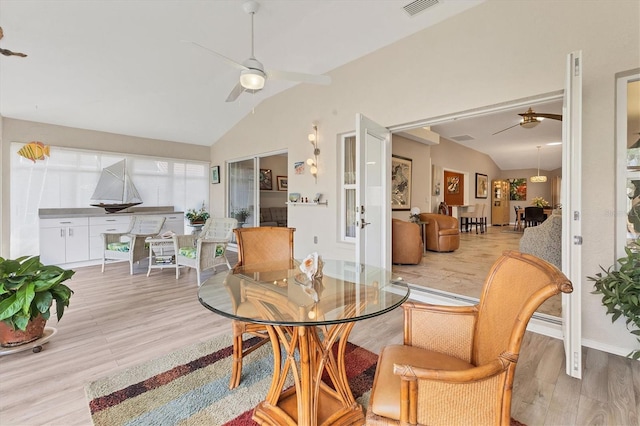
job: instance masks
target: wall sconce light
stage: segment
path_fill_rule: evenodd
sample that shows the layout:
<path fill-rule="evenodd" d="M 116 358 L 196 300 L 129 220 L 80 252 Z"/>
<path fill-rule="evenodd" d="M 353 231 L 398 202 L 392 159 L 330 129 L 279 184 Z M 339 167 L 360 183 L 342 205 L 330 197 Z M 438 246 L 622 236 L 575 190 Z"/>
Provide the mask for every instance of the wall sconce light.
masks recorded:
<path fill-rule="evenodd" d="M 305 161 L 310 167 L 310 172 L 314 177 L 317 184 L 318 162 L 318 156 L 321 152 L 317 146 L 318 140 L 318 129 L 317 125 L 313 125 L 313 133 L 308 134 L 308 140 L 312 145 L 314 149 L 313 154 L 314 158 L 309 158 Z"/>

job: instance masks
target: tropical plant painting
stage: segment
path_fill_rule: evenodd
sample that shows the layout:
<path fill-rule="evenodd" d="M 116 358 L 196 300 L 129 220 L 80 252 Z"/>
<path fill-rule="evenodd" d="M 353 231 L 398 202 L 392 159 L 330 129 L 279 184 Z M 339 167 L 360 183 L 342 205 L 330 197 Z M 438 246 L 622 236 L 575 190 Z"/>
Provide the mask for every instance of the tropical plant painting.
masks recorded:
<path fill-rule="evenodd" d="M 510 187 L 510 200 L 517 201 L 522 201 L 526 200 L 527 196 L 527 178 L 516 178 L 514 179 L 509 179 Z"/>

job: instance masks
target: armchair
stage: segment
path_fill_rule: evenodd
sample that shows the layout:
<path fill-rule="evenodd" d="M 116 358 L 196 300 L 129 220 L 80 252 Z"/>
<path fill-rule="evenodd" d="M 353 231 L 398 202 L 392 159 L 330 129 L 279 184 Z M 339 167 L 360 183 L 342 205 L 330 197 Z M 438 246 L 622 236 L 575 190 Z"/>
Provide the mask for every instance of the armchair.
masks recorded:
<path fill-rule="evenodd" d="M 128 260 L 130 264 L 130 274 L 133 275 L 133 264 L 147 257 L 148 253 L 145 247 L 145 241 L 147 237 L 153 237 L 158 235 L 165 221 L 165 216 L 134 215 L 131 220 L 129 228 L 125 233 L 102 233 L 103 245 L 104 249 L 102 263 L 102 272 L 104 272 L 105 264 L 107 260 Z"/>
<path fill-rule="evenodd" d="M 511 393 L 513 380 L 522 340 L 528 321 L 536 309 L 548 298 L 560 292 L 572 292 L 571 282 L 556 268 L 541 259 L 514 251 L 503 254 L 493 265 L 486 279 L 478 305 L 465 307 L 440 306 L 409 302 L 404 304 L 404 344 L 385 347 L 381 352 L 374 379 L 367 416 L 367 425 L 487 424 L 510 425 Z"/>
<path fill-rule="evenodd" d="M 392 219 L 392 263 L 399 264 L 418 264 L 421 262 L 424 248 L 419 225 L 411 222 L 407 222 L 397 219 Z"/>
<path fill-rule="evenodd" d="M 458 219 L 446 215 L 430 213 L 421 213 L 420 220 L 428 223 L 426 226 L 426 240 L 427 250 L 439 252 L 450 252 L 459 248 L 460 240 L 460 232 L 458 228 Z"/>
<path fill-rule="evenodd" d="M 227 265 L 228 269 L 232 269 L 226 257 L 226 248 L 234 229 L 239 224 L 236 218 L 208 218 L 198 236 L 192 235 L 175 235 L 173 238 L 176 257 L 176 279 L 179 278 L 180 270 L 179 266 L 185 266 L 196 269 L 198 287 L 201 285 L 201 273 L 209 269 L 214 269 L 220 265 Z"/>
<path fill-rule="evenodd" d="M 264 227 L 238 228 L 234 230 L 238 246 L 238 262 L 235 267 L 255 265 L 267 262 L 289 262 L 289 266 L 293 267 L 294 260 L 293 253 L 293 234 L 296 228 L 262 226 Z M 233 340 L 233 358 L 232 371 L 229 388 L 232 389 L 238 386 L 241 378 L 243 357 L 254 351 L 270 340 L 265 325 L 232 320 Z M 239 294 L 232 294 L 235 301 L 236 311 L 240 315 L 244 309 L 254 311 L 255 307 L 251 302 L 242 300 Z M 243 348 L 243 337 L 245 333 L 259 338 L 259 340 L 246 348 Z"/>

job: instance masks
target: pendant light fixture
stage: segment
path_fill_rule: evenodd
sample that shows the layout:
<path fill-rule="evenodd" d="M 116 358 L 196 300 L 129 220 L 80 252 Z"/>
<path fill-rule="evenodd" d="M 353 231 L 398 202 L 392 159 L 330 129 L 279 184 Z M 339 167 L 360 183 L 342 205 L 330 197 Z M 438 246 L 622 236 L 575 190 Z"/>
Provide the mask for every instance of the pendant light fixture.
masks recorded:
<path fill-rule="evenodd" d="M 537 146 L 538 152 L 538 162 L 537 175 L 535 176 L 530 177 L 530 182 L 535 183 L 543 183 L 547 181 L 547 176 L 540 175 L 540 152 L 541 146 Z"/>

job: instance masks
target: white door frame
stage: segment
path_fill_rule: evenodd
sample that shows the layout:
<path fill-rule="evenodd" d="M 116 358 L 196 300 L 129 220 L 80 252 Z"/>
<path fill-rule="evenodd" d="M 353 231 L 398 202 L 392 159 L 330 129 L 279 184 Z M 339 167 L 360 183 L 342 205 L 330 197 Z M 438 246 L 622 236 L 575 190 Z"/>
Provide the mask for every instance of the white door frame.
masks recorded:
<path fill-rule="evenodd" d="M 562 294 L 562 309 L 566 364 L 566 374 L 572 377 L 582 378 L 581 318 L 582 279 L 581 256 L 582 233 L 581 228 L 581 163 L 582 145 L 581 141 L 582 119 L 582 73 L 583 67 L 581 55 L 581 51 L 571 52 L 567 57 L 565 91 L 563 106 L 563 164 L 561 199 L 563 208 L 562 223 L 562 270 L 573 285 L 573 292 L 569 294 Z"/>

